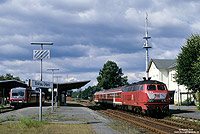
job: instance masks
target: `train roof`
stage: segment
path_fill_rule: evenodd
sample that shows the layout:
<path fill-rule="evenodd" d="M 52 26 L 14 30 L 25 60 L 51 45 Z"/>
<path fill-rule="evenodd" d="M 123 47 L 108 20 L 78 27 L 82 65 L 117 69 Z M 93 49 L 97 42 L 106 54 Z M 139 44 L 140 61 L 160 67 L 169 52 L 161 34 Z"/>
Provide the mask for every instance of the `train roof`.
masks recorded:
<path fill-rule="evenodd" d="M 101 91 L 95 92 L 98 93 L 108 92 L 111 91 L 118 90 L 122 89 L 123 91 L 124 87 L 116 87 L 118 88 L 114 88 Z"/>
<path fill-rule="evenodd" d="M 118 90 L 122 89 L 123 92 L 124 88 L 125 87 L 134 86 L 135 85 L 148 84 L 164 84 L 164 83 L 159 81 L 153 80 L 145 80 L 137 82 L 121 87 L 119 87 L 106 90 L 96 92 L 95 94 L 98 93 L 102 93 L 111 91 Z"/>
<path fill-rule="evenodd" d="M 164 83 L 159 81 L 153 80 L 143 80 L 145 81 L 141 81 L 134 83 L 133 83 L 127 86 L 133 85 L 142 84 L 164 84 Z"/>

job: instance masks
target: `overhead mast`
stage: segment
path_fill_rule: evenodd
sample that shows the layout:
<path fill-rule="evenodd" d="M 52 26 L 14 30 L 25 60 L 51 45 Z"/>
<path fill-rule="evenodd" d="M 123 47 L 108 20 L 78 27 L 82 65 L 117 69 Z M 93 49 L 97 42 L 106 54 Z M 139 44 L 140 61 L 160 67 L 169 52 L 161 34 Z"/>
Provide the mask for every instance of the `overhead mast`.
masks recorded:
<path fill-rule="evenodd" d="M 142 38 L 146 40 L 146 42 L 144 44 L 143 48 L 147 49 L 146 50 L 146 79 L 148 79 L 149 75 L 147 71 L 149 63 L 149 58 L 148 49 L 152 47 L 148 46 L 148 39 L 152 38 L 148 36 L 148 13 L 146 13 L 145 26 L 145 37 Z"/>

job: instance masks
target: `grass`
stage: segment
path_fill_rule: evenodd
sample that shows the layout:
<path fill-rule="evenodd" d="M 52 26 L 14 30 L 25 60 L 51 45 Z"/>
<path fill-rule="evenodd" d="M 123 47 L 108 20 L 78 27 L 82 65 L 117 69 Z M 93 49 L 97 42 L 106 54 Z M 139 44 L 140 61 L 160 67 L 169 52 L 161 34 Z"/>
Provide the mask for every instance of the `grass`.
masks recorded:
<path fill-rule="evenodd" d="M 200 110 L 200 106 L 197 106 L 197 109 Z"/>
<path fill-rule="evenodd" d="M 81 134 L 94 134 L 95 132 L 90 124 L 59 124 L 53 123 L 55 124 L 50 123 L 42 122 L 35 120 L 32 119 L 27 117 L 23 117 L 25 118 L 21 118 L 19 123 L 14 123 L 0 124 L 0 126 L 1 134 Z"/>

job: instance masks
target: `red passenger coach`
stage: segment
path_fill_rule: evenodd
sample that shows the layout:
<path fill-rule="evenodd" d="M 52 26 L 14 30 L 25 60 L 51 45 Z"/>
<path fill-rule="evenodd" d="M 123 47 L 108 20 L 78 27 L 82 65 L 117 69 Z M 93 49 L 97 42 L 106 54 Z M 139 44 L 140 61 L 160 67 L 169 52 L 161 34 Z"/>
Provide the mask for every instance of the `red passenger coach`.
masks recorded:
<path fill-rule="evenodd" d="M 97 92 L 94 94 L 94 100 L 96 103 L 107 104 L 112 104 L 113 106 L 122 105 L 122 94 L 123 88 L 114 88 L 116 89 L 111 89 L 103 91 Z"/>
<path fill-rule="evenodd" d="M 101 104 L 105 105 L 109 105 L 110 104 L 120 109 L 130 110 L 134 111 L 138 113 L 142 113 L 150 115 L 159 114 L 165 115 L 163 114 L 168 114 L 169 110 L 169 106 L 168 91 L 165 84 L 161 82 L 152 80 L 145 80 L 139 82 L 128 85 L 123 87 L 97 92 L 94 95 L 94 101 Z"/>

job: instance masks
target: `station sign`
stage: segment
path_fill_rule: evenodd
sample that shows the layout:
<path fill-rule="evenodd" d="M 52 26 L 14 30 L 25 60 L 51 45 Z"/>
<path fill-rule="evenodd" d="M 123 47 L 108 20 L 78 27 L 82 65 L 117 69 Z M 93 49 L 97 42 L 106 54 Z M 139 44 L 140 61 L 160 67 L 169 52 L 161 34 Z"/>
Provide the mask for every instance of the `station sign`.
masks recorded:
<path fill-rule="evenodd" d="M 33 59 L 50 59 L 50 50 L 33 50 Z"/>
<path fill-rule="evenodd" d="M 30 83 L 32 87 L 46 88 L 53 88 L 53 82 L 40 81 L 36 80 L 31 80 L 31 82 Z"/>

